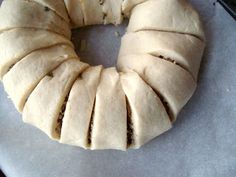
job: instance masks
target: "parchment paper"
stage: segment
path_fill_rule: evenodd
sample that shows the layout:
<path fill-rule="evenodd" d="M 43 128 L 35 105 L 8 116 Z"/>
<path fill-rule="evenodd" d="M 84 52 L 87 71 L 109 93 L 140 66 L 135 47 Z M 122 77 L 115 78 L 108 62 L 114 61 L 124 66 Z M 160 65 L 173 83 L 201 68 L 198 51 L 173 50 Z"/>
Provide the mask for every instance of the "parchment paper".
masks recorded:
<path fill-rule="evenodd" d="M 194 96 L 181 113 L 173 129 L 144 146 L 139 150 L 131 150 L 124 152 L 111 150 L 101 151 L 88 151 L 75 147 L 60 144 L 52 141 L 43 133 L 35 128 L 23 123 L 20 115 L 16 110 L 4 91 L 2 84 L 0 86 L 0 166 L 8 177 L 236 177 L 236 171 L 236 61 L 236 23 L 219 4 L 213 5 L 214 0 L 192 0 L 193 5 L 200 11 L 205 25 L 207 40 L 207 46 L 201 68 L 198 88 Z M 80 49 L 79 42 L 80 39 L 87 39 L 87 46 L 85 51 L 79 52 L 83 59 L 91 64 L 103 64 L 107 66 L 114 66 L 120 43 L 120 38 L 115 35 L 116 30 L 123 35 L 125 25 L 117 28 L 112 26 L 102 27 L 92 27 L 74 31 L 73 41 L 76 43 L 76 47 Z"/>

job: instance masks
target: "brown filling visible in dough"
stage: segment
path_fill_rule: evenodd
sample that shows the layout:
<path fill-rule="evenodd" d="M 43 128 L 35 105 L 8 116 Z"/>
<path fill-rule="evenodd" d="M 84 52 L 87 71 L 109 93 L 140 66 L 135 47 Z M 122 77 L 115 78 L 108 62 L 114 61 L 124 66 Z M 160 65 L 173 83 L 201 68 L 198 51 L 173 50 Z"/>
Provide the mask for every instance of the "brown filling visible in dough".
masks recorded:
<path fill-rule="evenodd" d="M 46 12 L 50 11 L 50 8 L 46 6 L 45 5 L 44 9 Z"/>
<path fill-rule="evenodd" d="M 92 141 L 92 132 L 94 119 L 94 115 L 95 109 L 94 111 L 95 108 L 96 98 L 95 98 L 92 111 L 90 119 L 90 122 L 88 130 L 87 139 L 87 143 L 88 147 L 91 147 Z"/>
<path fill-rule="evenodd" d="M 152 89 L 157 96 L 159 98 L 163 105 L 166 111 L 171 122 L 174 122 L 175 118 L 175 117 L 171 109 L 170 108 L 170 107 L 168 103 L 162 95 L 156 90 L 152 88 Z M 150 86 L 146 81 L 142 78 L 145 83 Z"/>
<path fill-rule="evenodd" d="M 99 0 L 99 4 L 102 5 L 104 4 L 105 0 Z"/>
<path fill-rule="evenodd" d="M 107 17 L 107 14 L 105 13 L 103 13 L 103 19 L 104 21 Z"/>
<path fill-rule="evenodd" d="M 161 55 L 157 56 L 162 59 L 172 63 L 179 66 L 184 69 L 186 70 L 185 67 L 178 63 L 174 60 L 170 58 L 165 57 Z"/>
<path fill-rule="evenodd" d="M 53 75 L 54 77 L 53 72 L 50 72 L 46 75 L 49 77 L 53 77 Z"/>
<path fill-rule="evenodd" d="M 8 68 L 7 72 L 8 72 L 14 67 L 15 63 L 13 64 Z"/>
<path fill-rule="evenodd" d="M 155 55 L 151 54 L 155 57 L 157 57 L 164 60 L 172 63 L 180 67 L 184 70 L 188 72 L 192 77 L 194 80 L 195 80 L 192 74 L 186 67 L 181 64 L 177 62 L 175 62 L 177 61 L 167 57 L 165 57 L 161 55 Z"/>
<path fill-rule="evenodd" d="M 67 95 L 64 101 L 59 114 L 57 121 L 57 125 L 55 129 L 56 132 L 60 137 L 62 125 L 65 111 L 66 109 L 66 105 L 68 101 L 69 95 Z"/>
<path fill-rule="evenodd" d="M 165 99 L 160 93 L 153 89 L 153 90 L 157 96 L 158 96 L 162 103 L 169 117 L 171 122 L 174 122 L 175 118 L 174 120 L 174 116 L 167 101 Z"/>
<path fill-rule="evenodd" d="M 134 135 L 134 130 L 133 123 L 131 117 L 132 117 L 132 113 L 130 105 L 127 97 L 126 96 L 126 101 L 127 117 L 127 148 L 128 148 L 134 144 L 135 142 L 134 143 L 134 138 L 133 133 Z"/>

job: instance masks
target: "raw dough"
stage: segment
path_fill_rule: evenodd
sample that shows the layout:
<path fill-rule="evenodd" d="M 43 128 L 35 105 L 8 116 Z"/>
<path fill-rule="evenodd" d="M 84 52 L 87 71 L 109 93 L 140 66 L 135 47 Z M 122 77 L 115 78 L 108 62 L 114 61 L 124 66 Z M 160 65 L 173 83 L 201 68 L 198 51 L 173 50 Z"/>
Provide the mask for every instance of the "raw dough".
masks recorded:
<path fill-rule="evenodd" d="M 109 24 L 111 23 L 116 25 L 121 24 L 123 19 L 121 6 L 123 1 L 124 0 L 104 0 L 103 7 L 102 6 L 103 10 L 103 14 L 104 12 L 106 15 L 105 19 L 104 20 L 104 24 Z"/>
<path fill-rule="evenodd" d="M 120 56 L 134 54 L 150 54 L 158 57 L 159 56 L 173 60 L 181 66 L 190 72 L 193 76 L 196 81 L 197 79 L 198 73 L 203 53 L 205 46 L 204 42 L 195 37 L 188 35 L 167 32 L 151 31 L 141 31 L 134 33 L 129 33 L 125 34 L 122 38 L 121 46 L 119 54 Z"/>
<path fill-rule="evenodd" d="M 11 30 L 5 31 L 4 32 L 0 34 L 0 46 L 1 50 L 0 55 L 0 78 L 2 79 L 3 77 L 12 66 L 13 65 L 19 61 L 24 57 L 34 51 L 42 48 L 46 48 L 57 44 L 64 44 L 72 46 L 74 45 L 69 40 L 62 36 L 48 31 L 42 30 L 30 29 L 16 28 Z"/>
<path fill-rule="evenodd" d="M 140 148 L 144 144 L 159 135 L 170 129 L 172 126 L 170 119 L 161 101 L 149 85 L 144 82 L 137 73 L 131 71 L 126 73 L 121 76 L 121 81 L 123 89 L 126 95 L 131 108 L 131 119 L 133 127 L 133 143 L 131 147 L 136 148 Z"/>
<path fill-rule="evenodd" d="M 84 17 L 81 5 L 80 0 L 64 0 L 68 13 L 69 17 L 70 17 L 71 23 L 72 28 L 82 27 L 84 24 Z"/>
<path fill-rule="evenodd" d="M 70 93 L 68 101 L 66 106 L 65 115 L 63 119 L 60 141 L 62 143 L 78 146 L 85 148 L 85 149 L 90 148 L 89 141 L 89 131 L 91 120 L 92 115 L 93 117 L 93 111 L 95 100 L 96 93 L 98 84 L 99 84 L 101 72 L 102 70 L 102 66 L 95 67 L 91 67 L 85 70 L 82 74 L 76 81 L 73 86 Z"/>
<path fill-rule="evenodd" d="M 69 23 L 69 19 L 65 5 L 63 0 L 32 0 L 44 6 L 49 8 L 55 12 L 55 13 L 61 17 L 67 22 Z M 21 0 L 24 1 L 28 1 L 26 0 Z"/>
<path fill-rule="evenodd" d="M 149 1 L 147 0 L 123 0 L 122 7 L 122 9 L 123 13 L 127 16 L 129 16 L 133 8 L 137 5 L 142 3 L 146 1 Z"/>
<path fill-rule="evenodd" d="M 34 90 L 28 99 L 23 110 L 23 121 L 27 123 L 31 124 L 40 129 L 44 132 L 51 138 L 55 140 L 59 140 L 60 136 L 60 125 L 59 123 L 60 113 L 67 96 L 69 93 L 72 86 L 74 82 L 78 76 L 88 65 L 83 63 L 76 59 L 72 59 L 67 61 L 63 63 L 56 69 L 51 73 L 43 78 Z"/>
<path fill-rule="evenodd" d="M 64 61 L 73 58 L 77 58 L 77 55 L 72 47 L 65 45 L 57 45 L 52 47 L 35 51 L 31 53 L 24 58 L 20 61 L 3 77 L 3 81 L 4 87 L 6 91 L 12 100 L 16 107 L 19 112 L 22 112 L 26 100 L 30 94 L 37 85 L 42 78 L 51 71 Z"/>
<path fill-rule="evenodd" d="M 192 96 L 196 88 L 196 83 L 193 79 L 191 75 L 186 71 L 180 67 L 168 61 L 150 55 L 144 54 L 143 55 L 139 54 L 140 55 L 130 55 L 124 56 L 119 58 L 118 63 L 118 68 L 122 71 L 126 71 L 130 69 L 135 71 L 158 93 L 160 97 L 161 95 L 167 103 L 170 110 L 171 121 L 175 121 L 178 114 L 183 107 Z"/>
<path fill-rule="evenodd" d="M 54 12 L 51 10 L 37 3 L 32 1 L 12 0 L 6 0 L 2 2 L 0 13 L 0 32 L 15 28 L 33 28 L 44 29 L 55 32 L 59 34 L 63 35 L 69 39 L 71 35 L 71 31 L 68 23 L 65 21 Z"/>
<path fill-rule="evenodd" d="M 104 69 L 101 75 L 101 80 L 97 89 L 95 106 L 93 120 L 92 128 L 91 149 L 113 149 L 126 150 L 127 146 L 127 115 L 125 95 L 123 91 L 121 86 L 119 73 L 117 72 L 115 68 L 110 68 L 108 69 Z"/>
<path fill-rule="evenodd" d="M 128 27 L 128 32 L 132 32 L 144 30 L 150 30 L 165 31 L 181 33 L 193 35 L 203 40 L 205 39 L 204 34 L 200 20 L 198 15 L 196 12 L 186 0 L 149 0 L 133 8 L 132 13 Z"/>

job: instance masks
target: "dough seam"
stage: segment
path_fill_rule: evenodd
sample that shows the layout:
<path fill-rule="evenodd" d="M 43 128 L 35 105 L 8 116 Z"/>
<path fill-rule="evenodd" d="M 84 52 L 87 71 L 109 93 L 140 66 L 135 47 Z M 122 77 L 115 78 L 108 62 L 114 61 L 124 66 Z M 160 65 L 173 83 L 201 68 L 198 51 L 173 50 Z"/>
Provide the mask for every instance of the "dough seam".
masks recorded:
<path fill-rule="evenodd" d="M 133 31 L 127 31 L 127 33 L 125 34 L 138 32 L 145 31 L 152 31 L 156 32 L 154 31 L 159 32 L 166 32 L 178 34 L 184 35 L 188 35 L 198 39 L 203 42 L 205 42 L 205 39 L 198 36 L 190 33 L 180 32 L 169 30 L 159 30 L 150 28 L 148 29 L 141 29 Z"/>
<path fill-rule="evenodd" d="M 76 59 L 72 57 L 73 58 L 68 58 L 63 61 L 63 62 L 58 64 L 57 66 L 52 69 L 53 70 L 43 76 L 32 89 L 32 91 L 31 91 L 26 99 L 23 104 L 23 109 L 27 101 L 31 94 L 40 82 L 45 76 L 48 76 L 53 75 L 52 72 L 54 70 L 58 68 L 62 63 L 72 59 Z"/>
<path fill-rule="evenodd" d="M 173 64 L 177 66 L 178 67 L 180 67 L 191 75 L 192 79 L 196 82 L 196 80 L 191 72 L 185 67 L 181 64 L 177 62 L 176 61 L 176 60 L 165 56 L 151 53 L 147 53 L 150 55 L 154 57 L 155 57 L 160 60 L 164 60 Z"/>
<path fill-rule="evenodd" d="M 10 68 L 8 68 L 6 73 L 4 73 L 3 78 L 4 76 L 5 75 L 19 62 L 25 58 L 25 57 L 34 52 L 45 49 L 53 47 L 60 45 L 68 45 L 72 47 L 73 48 L 74 48 L 73 44 L 70 45 L 66 43 L 62 42 L 63 43 L 59 43 L 51 45 L 44 47 L 39 48 L 35 50 L 33 50 L 28 53 L 27 53 L 23 56 L 22 57 L 22 58 L 10 66 L 8 67 Z M 72 58 L 67 58 L 70 59 Z"/>
<path fill-rule="evenodd" d="M 167 114 L 169 118 L 172 123 L 175 122 L 176 119 L 172 110 L 170 106 L 169 105 L 168 101 L 166 101 L 166 100 L 162 94 L 151 86 L 146 81 L 142 76 L 143 75 L 139 75 L 134 69 L 133 71 L 137 73 L 144 82 L 153 90 L 156 95 L 160 100 L 163 105 L 163 107 L 164 107 Z M 145 67 L 144 74 L 146 69 Z"/>
<path fill-rule="evenodd" d="M 61 106 L 60 112 L 59 113 L 57 117 L 57 124 L 58 124 L 55 129 L 56 134 L 57 132 L 58 138 L 59 140 L 61 135 L 61 130 L 63 122 L 64 115 L 67 107 L 67 103 L 69 98 L 70 93 L 74 84 L 78 78 L 89 66 L 86 67 L 82 70 L 81 71 L 78 75 L 72 82 L 71 86 L 65 98 L 64 97 L 64 101 L 62 105 Z M 47 74 L 47 76 L 52 77 L 54 77 L 53 72 L 55 70 L 61 65 L 66 62 L 70 60 L 78 60 L 78 57 L 77 59 L 75 58 L 70 58 L 72 59 L 68 59 L 64 61 L 60 64 L 53 70 Z"/>
<path fill-rule="evenodd" d="M 89 148 L 91 148 L 92 144 L 92 133 L 93 129 L 94 117 L 96 102 L 96 94 L 95 96 L 93 106 L 90 118 L 90 120 L 87 136 L 87 143 Z M 98 82 L 99 84 L 101 80 L 101 76 L 102 72 L 101 71 L 99 75 L 99 80 Z M 98 86 L 97 84 L 96 93 L 97 91 Z"/>

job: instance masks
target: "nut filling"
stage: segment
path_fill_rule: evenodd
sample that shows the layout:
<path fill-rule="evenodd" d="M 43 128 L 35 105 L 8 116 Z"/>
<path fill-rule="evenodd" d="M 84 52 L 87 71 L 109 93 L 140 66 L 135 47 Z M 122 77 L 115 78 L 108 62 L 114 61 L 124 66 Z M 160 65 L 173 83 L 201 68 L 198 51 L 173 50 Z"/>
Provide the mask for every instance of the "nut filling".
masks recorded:
<path fill-rule="evenodd" d="M 132 117 L 132 113 L 130 105 L 127 97 L 126 98 L 127 117 L 127 147 L 131 147 L 135 142 L 134 143 L 134 138 L 133 133 L 134 135 L 134 130 L 133 123 L 131 117 Z"/>
<path fill-rule="evenodd" d="M 56 132 L 60 137 L 62 125 L 65 111 L 66 109 L 66 105 L 68 101 L 69 95 L 67 95 L 64 101 L 59 114 L 57 121 L 57 125 L 55 129 Z"/>
<path fill-rule="evenodd" d="M 164 60 L 172 63 L 180 67 L 186 71 L 194 78 L 193 75 L 186 67 L 172 59 L 167 57 L 165 57 L 161 55 L 157 55 L 157 56 L 152 54 L 152 56 L 157 57 Z"/>
<path fill-rule="evenodd" d="M 173 114 L 168 103 L 165 99 L 160 93 L 153 89 L 153 90 L 157 96 L 158 96 L 164 107 L 169 117 L 171 122 L 174 122 L 175 119 Z"/>

